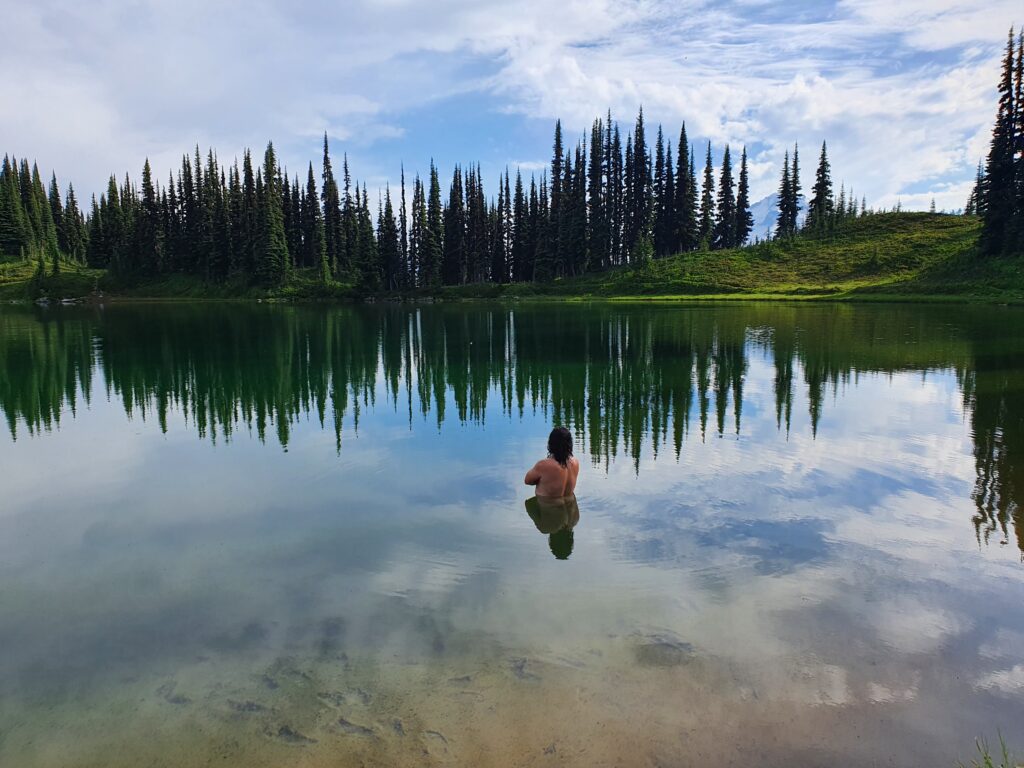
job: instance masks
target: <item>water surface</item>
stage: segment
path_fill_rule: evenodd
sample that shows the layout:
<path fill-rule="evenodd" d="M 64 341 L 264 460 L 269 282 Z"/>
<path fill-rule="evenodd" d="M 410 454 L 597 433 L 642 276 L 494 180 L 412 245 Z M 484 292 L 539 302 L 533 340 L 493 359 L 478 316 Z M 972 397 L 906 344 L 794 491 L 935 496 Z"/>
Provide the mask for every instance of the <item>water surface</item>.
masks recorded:
<path fill-rule="evenodd" d="M 674 307 L 514 305 L 317 307 L 123 304 L 102 307 L 0 308 L 0 406 L 9 427 L 0 440 L 0 766 L 691 765 L 945 765 L 971 756 L 975 737 L 1003 735 L 1024 750 L 1024 315 L 1010 308 L 745 304 Z M 575 506 L 538 506 L 521 482 L 555 423 L 572 428 L 583 468 Z"/>

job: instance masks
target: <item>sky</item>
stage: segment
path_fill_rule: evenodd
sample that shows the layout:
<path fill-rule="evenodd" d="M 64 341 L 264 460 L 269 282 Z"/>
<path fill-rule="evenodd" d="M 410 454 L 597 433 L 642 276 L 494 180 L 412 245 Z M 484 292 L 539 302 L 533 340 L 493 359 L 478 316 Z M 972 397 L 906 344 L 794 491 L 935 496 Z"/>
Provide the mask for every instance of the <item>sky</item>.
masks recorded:
<path fill-rule="evenodd" d="M 725 146 L 748 148 L 754 200 L 776 190 L 784 151 L 799 141 L 804 188 L 810 188 L 822 141 L 827 140 L 834 178 L 876 207 L 928 208 L 933 197 L 940 209 L 961 209 L 987 146 L 995 109 L 1000 60 L 1009 26 L 1024 22 L 1020 0 L 882 0 L 701 2 L 697 0 L 347 0 L 343 2 L 251 0 L 93 0 L 0 0 L 5 45 L 0 46 L 0 152 L 37 159 L 42 172 L 74 183 L 80 200 L 103 190 L 110 172 L 138 177 L 146 157 L 163 180 L 189 148 L 211 146 L 228 163 L 250 146 L 259 156 L 270 139 L 290 174 L 304 177 L 310 160 L 319 176 L 324 132 L 337 158 L 347 152 L 352 173 L 372 190 L 398 183 L 400 172 L 425 174 L 433 157 L 446 187 L 453 165 L 480 162 L 489 194 L 504 167 L 537 173 L 549 163 L 554 120 L 560 117 L 568 139 L 584 138 L 594 118 L 610 110 L 626 131 L 642 105 L 652 139 L 660 123 L 675 145 L 683 121 L 698 147 L 711 141 L 716 160 Z"/>

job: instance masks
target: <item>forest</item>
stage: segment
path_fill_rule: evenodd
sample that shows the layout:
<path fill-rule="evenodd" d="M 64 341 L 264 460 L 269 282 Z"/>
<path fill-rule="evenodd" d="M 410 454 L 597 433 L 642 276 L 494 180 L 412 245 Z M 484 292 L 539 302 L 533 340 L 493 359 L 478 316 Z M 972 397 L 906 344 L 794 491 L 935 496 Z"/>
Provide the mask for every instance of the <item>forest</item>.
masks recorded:
<path fill-rule="evenodd" d="M 284 285 L 297 270 L 312 274 L 323 284 L 346 284 L 362 295 L 446 286 L 539 282 L 596 273 L 618 266 L 643 264 L 675 254 L 733 249 L 751 242 L 752 221 L 746 147 L 736 157 L 727 145 L 716 168 L 710 143 L 698 154 L 682 124 L 675 145 L 659 126 L 652 142 L 641 110 L 625 136 L 610 113 L 594 121 L 589 134 L 570 145 L 556 120 L 549 168 L 538 177 L 506 170 L 487 193 L 479 163 L 455 167 L 444 195 L 438 168 L 431 162 L 428 177 L 407 180 L 402 169 L 399 188 L 371 191 L 351 177 L 346 155 L 337 174 L 326 134 L 320 170 L 309 163 L 303 178 L 282 168 L 269 142 L 259 163 L 249 149 L 228 165 L 212 149 L 184 154 L 180 168 L 161 183 L 146 160 L 139 180 L 111 175 L 105 192 L 83 209 L 71 184 L 63 195 L 55 174 L 45 188 L 37 164 L 5 155 L 0 173 L 0 254 L 36 264 L 36 275 L 59 274 L 63 264 L 88 265 L 134 281 L 169 275 L 190 275 L 212 284 L 236 281 L 272 289 Z M 962 213 L 982 220 L 978 256 L 1024 252 L 1024 36 L 1011 29 L 1004 57 L 990 151 Z M 847 220 L 875 213 L 842 186 L 835 191 L 827 148 L 823 141 L 806 211 L 802 207 L 799 147 L 786 152 L 780 175 L 775 239 L 820 238 L 837 230 Z"/>

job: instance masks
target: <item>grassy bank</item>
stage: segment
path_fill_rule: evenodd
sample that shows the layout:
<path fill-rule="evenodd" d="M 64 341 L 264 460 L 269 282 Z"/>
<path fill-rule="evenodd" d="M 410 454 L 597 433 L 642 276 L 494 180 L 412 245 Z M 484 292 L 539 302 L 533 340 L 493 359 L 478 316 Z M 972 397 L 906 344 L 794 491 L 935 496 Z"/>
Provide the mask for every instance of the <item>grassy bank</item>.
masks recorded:
<path fill-rule="evenodd" d="M 976 218 L 919 213 L 873 215 L 846 223 L 840 233 L 824 238 L 800 237 L 792 240 L 764 243 L 736 250 L 688 253 L 650 262 L 644 266 L 615 268 L 609 271 L 553 281 L 548 285 L 465 286 L 443 289 L 441 295 L 449 298 L 520 296 L 596 297 L 642 300 L 711 299 L 870 300 L 1024 301 L 1024 256 L 983 260 L 976 254 L 980 223 Z"/>
<path fill-rule="evenodd" d="M 481 284 L 416 291 L 410 296 L 458 300 L 473 298 L 614 298 L 626 300 L 731 299 L 955 301 L 1024 302 L 1024 257 L 982 258 L 976 254 L 980 223 L 976 218 L 919 213 L 873 215 L 845 223 L 840 232 L 823 238 L 801 237 L 724 251 L 686 253 L 634 267 L 626 267 L 538 284 Z M 324 286 L 313 269 L 294 272 L 285 287 L 272 291 L 237 282 L 215 284 L 183 275 L 133 282 L 95 269 L 66 264 L 59 275 L 38 279 L 34 263 L 15 261 L 0 264 L 0 299 L 83 297 L 100 291 L 107 296 L 134 298 L 242 299 L 358 299 L 351 285 L 336 283 Z"/>

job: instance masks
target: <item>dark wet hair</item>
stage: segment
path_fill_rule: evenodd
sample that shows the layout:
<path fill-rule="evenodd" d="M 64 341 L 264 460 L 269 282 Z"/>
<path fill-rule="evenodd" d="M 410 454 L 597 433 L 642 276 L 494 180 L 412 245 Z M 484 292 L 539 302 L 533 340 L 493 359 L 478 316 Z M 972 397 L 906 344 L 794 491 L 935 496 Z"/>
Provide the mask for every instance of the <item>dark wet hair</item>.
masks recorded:
<path fill-rule="evenodd" d="M 573 456 L 572 443 L 572 436 L 569 430 L 564 427 L 555 427 L 549 435 L 547 447 L 549 453 L 561 466 L 565 467 L 569 458 Z"/>

